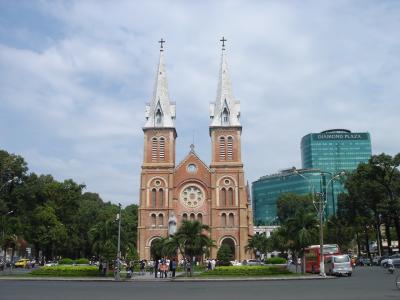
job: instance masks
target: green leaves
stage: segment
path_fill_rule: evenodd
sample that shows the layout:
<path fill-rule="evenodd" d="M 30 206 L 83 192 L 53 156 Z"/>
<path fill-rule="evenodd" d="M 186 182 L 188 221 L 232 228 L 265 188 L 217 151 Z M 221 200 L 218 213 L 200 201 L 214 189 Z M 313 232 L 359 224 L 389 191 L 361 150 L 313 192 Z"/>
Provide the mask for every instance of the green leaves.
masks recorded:
<path fill-rule="evenodd" d="M 50 175 L 27 174 L 28 170 L 27 164 L 22 157 L 0 150 L 0 187 L 5 187 L 0 190 L 0 201 L 1 231 L 4 231 L 5 239 L 1 238 L 1 244 L 5 245 L 6 239 L 10 240 L 15 235 L 19 241 L 26 240 L 29 246 L 33 248 L 33 255 L 38 256 L 40 250 L 47 259 L 57 256 L 77 258 L 78 257 L 91 257 L 100 254 L 114 260 L 116 255 L 117 229 L 115 218 L 119 206 L 110 203 L 106 203 L 95 193 L 84 193 L 85 185 L 76 183 L 71 179 L 57 181 Z M 131 205 L 122 210 L 121 251 L 123 255 L 136 248 L 137 232 L 137 205 Z M 7 182 L 16 176 L 20 179 L 12 186 L 12 190 Z M 20 247 L 21 243 L 14 243 L 15 247 L 24 250 Z M 12 210 L 13 214 L 5 215 Z"/>

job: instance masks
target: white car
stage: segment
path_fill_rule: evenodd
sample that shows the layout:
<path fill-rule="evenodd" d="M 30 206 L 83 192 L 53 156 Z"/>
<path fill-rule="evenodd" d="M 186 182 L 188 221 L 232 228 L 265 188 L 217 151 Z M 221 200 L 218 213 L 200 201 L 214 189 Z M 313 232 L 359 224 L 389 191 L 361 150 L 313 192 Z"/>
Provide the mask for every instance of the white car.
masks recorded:
<path fill-rule="evenodd" d="M 51 267 L 52 266 L 56 266 L 59 264 L 56 262 L 48 261 L 50 262 L 45 263 L 45 266 Z"/>

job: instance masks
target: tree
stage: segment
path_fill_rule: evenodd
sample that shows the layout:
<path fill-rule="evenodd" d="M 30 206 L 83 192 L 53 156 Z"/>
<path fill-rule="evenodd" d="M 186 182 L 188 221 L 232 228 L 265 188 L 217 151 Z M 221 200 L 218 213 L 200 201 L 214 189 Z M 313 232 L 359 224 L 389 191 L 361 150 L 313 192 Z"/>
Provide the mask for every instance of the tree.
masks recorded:
<path fill-rule="evenodd" d="M 231 249 L 229 246 L 230 245 L 222 244 L 219 249 L 218 248 L 217 255 L 218 265 L 227 266 L 231 265 L 230 261 L 232 261 L 234 257 Z"/>
<path fill-rule="evenodd" d="M 305 248 L 312 244 L 316 243 L 318 239 L 318 232 L 317 228 L 318 222 L 315 213 L 311 213 L 304 209 L 299 209 L 296 213 L 294 217 L 287 219 L 284 225 L 286 228 L 286 238 L 290 238 L 287 242 L 290 248 L 295 254 L 296 260 L 298 257 L 302 257 L 302 271 L 304 274 L 304 252 Z"/>
<path fill-rule="evenodd" d="M 193 258 L 197 256 L 203 256 L 204 254 L 209 255 L 211 247 L 214 247 L 214 242 L 205 232 L 209 231 L 209 226 L 203 224 L 198 221 L 190 221 L 184 220 L 181 225 L 177 231 L 172 237 L 176 244 L 182 256 L 189 260 L 193 264 Z M 191 276 L 193 271 L 193 267 L 191 267 Z"/>
<path fill-rule="evenodd" d="M 315 211 L 311 195 L 300 195 L 289 193 L 284 193 L 286 194 L 281 194 L 277 200 L 277 216 L 281 225 L 288 219 L 294 216 L 299 209 L 303 209 L 306 211 L 311 212 Z"/>
<path fill-rule="evenodd" d="M 388 199 L 388 205 L 390 208 L 388 216 L 394 223 L 396 231 L 398 243 L 400 246 L 400 173 L 399 169 L 400 163 L 400 153 L 399 153 L 393 157 L 389 155 L 383 154 L 372 156 L 369 162 L 371 169 L 370 178 L 374 181 L 378 183 L 385 191 L 386 195 Z M 390 240 L 390 227 L 387 231 L 387 236 Z"/>
<path fill-rule="evenodd" d="M 253 252 L 255 256 L 259 256 L 263 254 L 266 255 L 269 249 L 271 248 L 269 240 L 265 234 L 258 234 L 258 233 L 249 238 L 248 243 L 245 247 L 246 252 L 247 251 L 253 251 Z"/>

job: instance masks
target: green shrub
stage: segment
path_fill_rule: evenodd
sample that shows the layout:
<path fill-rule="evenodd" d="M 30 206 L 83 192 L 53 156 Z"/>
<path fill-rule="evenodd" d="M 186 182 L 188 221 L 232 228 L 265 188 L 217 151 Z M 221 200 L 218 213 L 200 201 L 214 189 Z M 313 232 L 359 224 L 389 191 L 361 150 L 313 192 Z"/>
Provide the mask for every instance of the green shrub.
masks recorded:
<path fill-rule="evenodd" d="M 58 264 L 63 265 L 71 265 L 75 262 L 71 259 L 69 258 L 64 258 L 60 260 L 59 260 Z"/>
<path fill-rule="evenodd" d="M 217 253 L 217 260 L 219 265 L 230 265 L 230 261 L 233 260 L 233 254 L 231 249 L 228 245 L 224 244 L 222 244 Z"/>
<path fill-rule="evenodd" d="M 284 258 L 280 257 L 270 257 L 272 258 L 268 258 L 265 262 L 268 264 L 286 264 L 287 262 L 288 261 Z"/>
<path fill-rule="evenodd" d="M 74 261 L 76 262 L 74 263 L 79 264 L 89 264 L 89 260 L 86 258 L 80 258 Z"/>
<path fill-rule="evenodd" d="M 234 276 L 238 277 L 245 276 L 251 277 L 252 276 L 260 276 L 283 275 L 288 275 L 292 273 L 284 267 L 274 266 L 234 266 L 228 267 L 220 266 L 211 271 L 201 273 L 200 276 Z"/>
<path fill-rule="evenodd" d="M 94 266 L 80 266 L 62 265 L 58 265 L 60 266 L 43 267 L 34 270 L 29 274 L 36 276 L 52 276 L 71 277 L 78 276 L 76 277 L 95 276 L 99 276 L 98 267 Z"/>

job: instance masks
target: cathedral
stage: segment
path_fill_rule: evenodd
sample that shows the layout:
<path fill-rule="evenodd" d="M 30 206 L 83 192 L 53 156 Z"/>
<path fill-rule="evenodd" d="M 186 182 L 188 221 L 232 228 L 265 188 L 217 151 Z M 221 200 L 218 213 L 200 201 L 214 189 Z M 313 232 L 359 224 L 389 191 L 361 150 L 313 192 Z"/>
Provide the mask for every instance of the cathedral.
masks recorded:
<path fill-rule="evenodd" d="M 144 131 L 144 151 L 141 175 L 138 233 L 138 250 L 140 259 L 150 259 L 150 248 L 155 239 L 173 234 L 184 220 L 197 220 L 210 227 L 209 236 L 215 241 L 216 247 L 211 250 L 211 257 L 215 259 L 219 247 L 223 244 L 230 246 L 236 260 L 248 259 L 252 255 L 244 250 L 249 238 L 253 234 L 252 213 L 249 191 L 245 181 L 241 152 L 241 139 L 240 104 L 233 96 L 227 63 L 226 51 L 223 38 L 222 51 L 216 100 L 210 104 L 210 118 L 209 133 L 211 140 L 211 162 L 208 166 L 196 153 L 192 144 L 189 152 L 183 160 L 176 165 L 175 161 L 177 130 L 175 126 L 176 104 L 170 101 L 165 66 L 162 40 L 154 90 L 151 102 L 146 105 Z"/>

